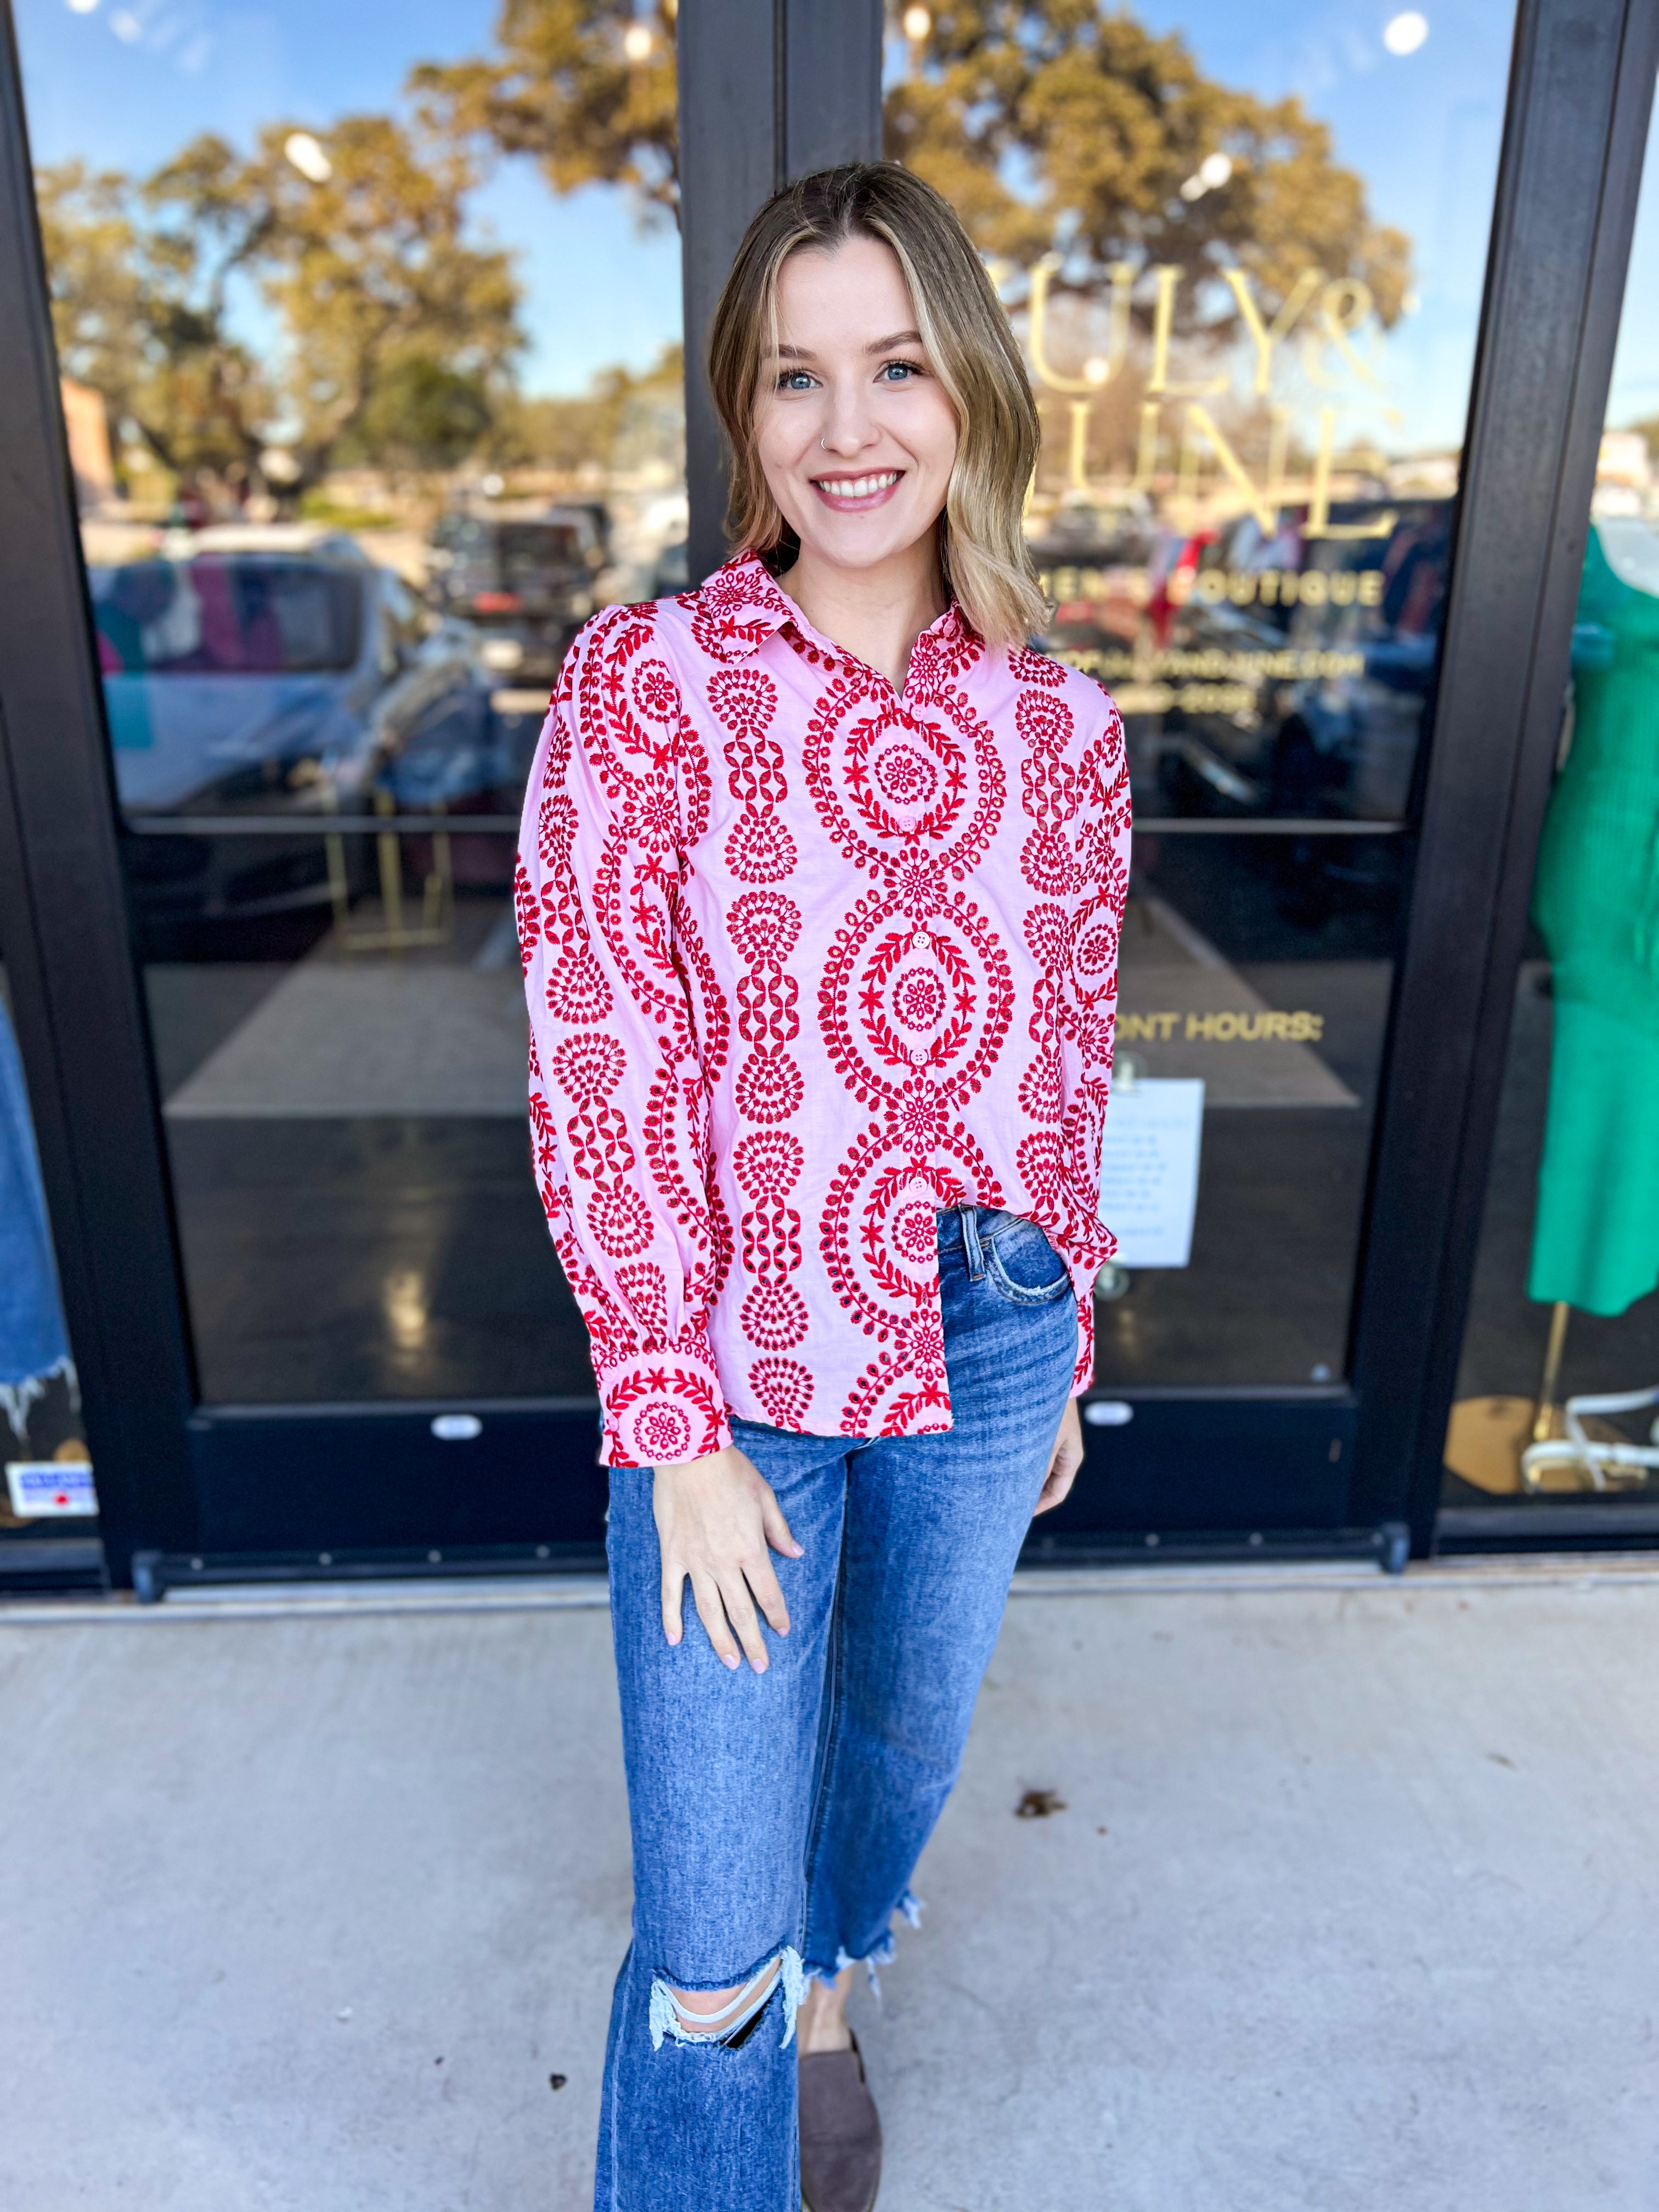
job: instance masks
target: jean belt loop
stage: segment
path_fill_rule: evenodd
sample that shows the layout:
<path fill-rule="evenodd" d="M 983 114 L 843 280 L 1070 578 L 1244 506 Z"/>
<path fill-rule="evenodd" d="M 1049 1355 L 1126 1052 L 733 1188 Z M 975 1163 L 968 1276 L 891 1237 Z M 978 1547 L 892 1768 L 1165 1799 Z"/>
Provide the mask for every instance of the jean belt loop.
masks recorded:
<path fill-rule="evenodd" d="M 981 1279 L 984 1274 L 984 1259 L 977 1227 L 977 1208 L 974 1204 L 962 1205 L 957 1208 L 962 1226 L 962 1233 L 969 1279 L 975 1281 Z"/>

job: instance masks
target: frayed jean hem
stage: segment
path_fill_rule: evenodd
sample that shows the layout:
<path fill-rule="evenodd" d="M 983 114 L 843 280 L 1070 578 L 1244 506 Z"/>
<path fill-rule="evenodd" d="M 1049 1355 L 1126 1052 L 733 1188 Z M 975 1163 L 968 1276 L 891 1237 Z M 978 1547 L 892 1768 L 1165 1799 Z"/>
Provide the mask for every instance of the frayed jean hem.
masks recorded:
<path fill-rule="evenodd" d="M 833 1966 L 809 1965 L 806 1969 L 807 1977 L 832 1987 L 843 1970 L 861 1964 L 865 1966 L 870 1987 L 878 2000 L 880 1996 L 879 1967 L 890 1964 L 894 1957 L 895 1940 L 891 1926 L 867 1952 L 856 1958 L 842 1948 L 839 1948 Z M 924 1904 L 907 1889 L 899 1899 L 896 1911 L 909 1927 L 920 1930 Z"/>

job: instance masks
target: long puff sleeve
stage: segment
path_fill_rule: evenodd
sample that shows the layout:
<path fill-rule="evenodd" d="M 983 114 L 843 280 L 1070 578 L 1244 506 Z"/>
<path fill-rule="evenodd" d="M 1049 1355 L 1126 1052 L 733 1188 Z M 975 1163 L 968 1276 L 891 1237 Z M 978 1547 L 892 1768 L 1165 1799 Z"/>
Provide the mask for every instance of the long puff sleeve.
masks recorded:
<path fill-rule="evenodd" d="M 1104 726 L 1088 743 L 1079 773 L 1066 949 L 1057 1016 L 1062 1064 L 1061 1182 L 1066 1215 L 1066 1242 L 1072 1261 L 1079 1317 L 1079 1351 L 1070 1395 L 1081 1395 L 1092 1385 L 1094 1345 L 1093 1280 L 1101 1266 L 1115 1253 L 1116 1241 L 1099 1217 L 1103 1133 L 1114 1049 L 1119 945 L 1129 879 L 1131 816 L 1129 778 L 1121 720 L 1109 701 Z"/>
<path fill-rule="evenodd" d="M 708 804 L 708 766 L 647 606 L 607 610 L 580 633 L 567 655 L 526 787 L 514 896 L 530 1023 L 530 1118 L 535 1170 L 556 1250 L 586 1325 L 604 1419 L 600 1464 L 641 1467 L 687 1461 L 730 1443 L 730 1423 L 707 1334 L 708 1311 L 729 1264 L 732 1238 L 709 1174 L 708 1096 L 726 1055 L 727 1017 L 678 896 Z"/>

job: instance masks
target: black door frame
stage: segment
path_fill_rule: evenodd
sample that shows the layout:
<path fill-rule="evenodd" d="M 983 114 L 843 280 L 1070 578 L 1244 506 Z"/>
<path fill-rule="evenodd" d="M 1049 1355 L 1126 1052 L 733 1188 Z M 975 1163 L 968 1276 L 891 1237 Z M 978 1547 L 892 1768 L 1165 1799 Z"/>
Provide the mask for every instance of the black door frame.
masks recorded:
<path fill-rule="evenodd" d="M 136 1548 L 189 1545 L 196 1522 L 185 1427 L 197 1401 L 155 1076 L 127 912 L 113 788 L 46 299 L 15 32 L 9 0 L 0 0 L 0 356 L 7 366 L 0 421 L 0 933 L 52 1219 L 66 1320 L 80 1376 L 88 1441 L 102 1483 L 100 1529 L 115 1580 Z"/>
<path fill-rule="evenodd" d="M 1418 1557 L 1432 1548 L 1442 1477 L 1442 1448 L 1462 1344 L 1536 848 L 1559 728 L 1590 498 L 1634 222 L 1659 45 L 1656 0 L 1537 0 L 1520 11 L 1471 409 L 1435 722 L 1372 1166 L 1352 1372 L 1361 1404 L 1358 1510 L 1404 1508 Z"/>
<path fill-rule="evenodd" d="M 1383 1543 L 1379 1529 L 1409 1518 L 1413 1548 L 1431 1543 L 1439 1454 L 1462 1326 L 1532 864 L 1565 668 L 1659 39 L 1659 0 L 1521 0 L 1434 731 L 1420 822 L 1413 826 L 1417 883 L 1395 994 L 1352 1328 L 1351 1382 L 1299 1391 L 1123 1391 L 1152 1469 L 1224 1460 L 1235 1481 L 1254 1471 L 1231 1513 L 1221 1482 L 1210 1527 L 1189 1503 L 1164 1524 L 1163 1557 L 1182 1548 L 1273 1549 Z M 448 1407 L 217 1407 L 202 1404 L 192 1365 L 158 1098 L 129 912 L 31 182 L 10 0 L 0 0 L 0 354 L 12 369 L 0 416 L 0 924 L 96 1467 L 110 1580 L 155 1589 L 172 1576 L 520 1567 L 594 1557 L 603 1481 L 589 1400 L 474 1405 L 489 1439 L 477 1467 L 538 1450 L 559 1473 L 551 1520 L 536 1544 L 453 1513 L 454 1467 L 430 1419 Z M 705 570 L 722 551 L 718 443 L 699 355 L 719 283 L 752 209 L 783 176 L 878 149 L 882 27 L 880 0 L 685 0 L 679 13 L 690 553 Z M 1109 1454 L 1093 1452 L 1066 1527 L 1045 1532 L 1043 1550 L 1115 1555 L 1161 1537 L 1155 1485 L 1126 1530 L 1120 1431 L 1091 1430 L 1091 1443 L 1109 1441 L 1115 1504 L 1101 1504 Z M 208 1504 L 221 1471 L 258 1468 L 284 1501 L 280 1517 L 243 1526 Z M 335 1481 L 348 1461 L 356 1484 L 343 1521 Z M 446 1547 L 422 1541 L 422 1515 L 453 1532 Z"/>
<path fill-rule="evenodd" d="M 1473 860 L 1462 883 L 1443 879 L 1443 933 L 1475 932 L 1483 960 L 1459 975 L 1461 1121 L 1448 1095 L 1411 1098 L 1394 1127 L 1400 1152 L 1382 1167 L 1410 1183 L 1429 1158 L 1440 1109 L 1446 1141 L 1431 1170 L 1443 1183 L 1436 1264 L 1402 1348 L 1419 1377 L 1415 1412 L 1382 1387 L 1386 1369 L 1359 1379 L 1377 1384 L 1376 1471 L 1403 1476 L 1414 1550 L 1659 1544 L 1659 1505 L 1630 1503 L 1601 1513 L 1553 1500 L 1528 1512 L 1494 1508 L 1442 1512 L 1443 1450 L 1472 1291 L 1535 866 L 1565 709 L 1571 636 L 1659 65 L 1659 0 L 1577 1 L 1540 24 L 1519 59 L 1525 94 L 1511 99 L 1514 195 L 1487 288 L 1492 338 L 1491 374 L 1507 379 L 1489 408 L 1504 435 L 1480 467 L 1510 489 L 1473 521 L 1492 541 L 1473 555 L 1488 605 L 1468 594 L 1459 614 L 1490 640 L 1456 710 L 1463 717 L 1439 806 L 1440 851 L 1423 862 L 1450 879 L 1463 853 Z M 1370 1259 L 1385 1271 L 1393 1255 L 1379 1237 Z M 1395 1217 L 1393 1244 L 1411 1235 L 1410 1224 Z M 1406 1018 L 1443 1001 L 1420 997 Z M 1570 317 L 1564 337 L 1549 319 Z"/>

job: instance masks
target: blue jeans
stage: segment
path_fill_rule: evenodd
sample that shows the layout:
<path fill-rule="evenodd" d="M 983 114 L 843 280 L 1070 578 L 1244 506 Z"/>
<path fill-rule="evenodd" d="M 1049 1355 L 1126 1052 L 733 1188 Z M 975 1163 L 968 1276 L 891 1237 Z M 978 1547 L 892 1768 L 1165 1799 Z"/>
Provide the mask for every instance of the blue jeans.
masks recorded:
<path fill-rule="evenodd" d="M 596 2212 L 799 2212 L 794 2011 L 808 1974 L 830 1979 L 848 1963 L 884 1959 L 914 1867 L 953 1785 L 1021 1544 L 1042 1485 L 1067 1397 L 1076 1352 L 1075 1308 L 1063 1263 L 1035 1224 L 1010 1213 L 967 1206 L 939 1214 L 942 1310 L 954 1427 L 947 1433 L 888 1439 L 799 1434 L 736 1420 L 733 1437 L 775 1491 L 803 1558 L 773 1558 L 792 1620 L 787 1638 L 762 1625 L 770 1668 L 727 1672 L 686 1600 L 684 1641 L 671 1648 L 664 1638 L 650 1469 L 611 1469 L 608 1552 L 634 1856 L 634 1939 L 616 1984 L 607 2046 L 595 2193 Z M 733 1989 L 782 1959 L 764 2008 L 723 2040 L 684 2036 L 668 1991 Z"/>

